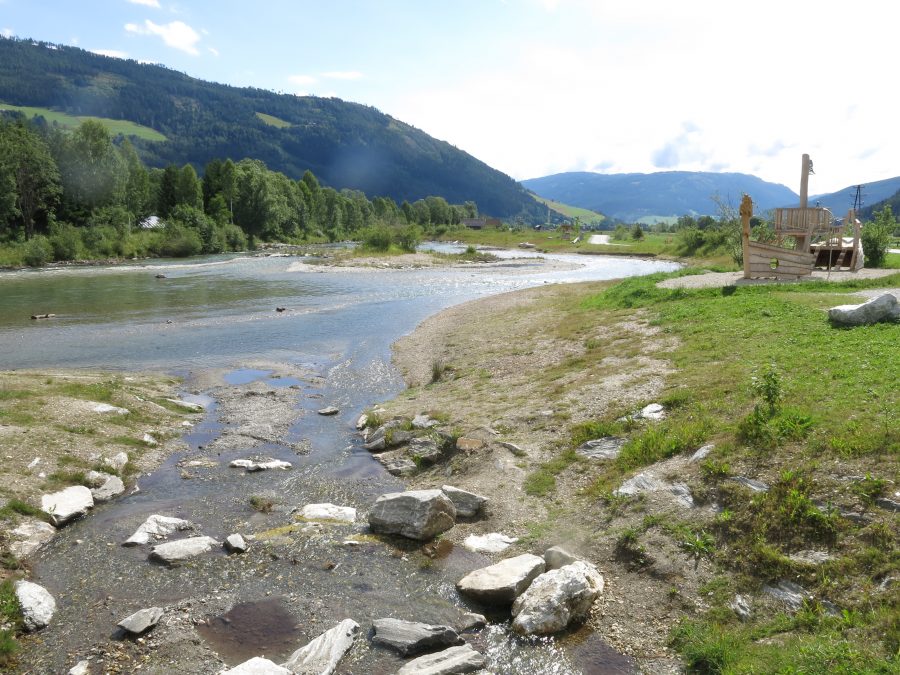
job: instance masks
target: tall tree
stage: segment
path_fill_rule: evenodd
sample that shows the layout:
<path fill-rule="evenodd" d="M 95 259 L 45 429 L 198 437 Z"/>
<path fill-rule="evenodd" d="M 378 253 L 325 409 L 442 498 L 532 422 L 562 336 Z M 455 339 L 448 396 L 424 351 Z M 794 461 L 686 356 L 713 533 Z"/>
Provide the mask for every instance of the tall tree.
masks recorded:
<path fill-rule="evenodd" d="M 0 208 L 4 208 L 5 203 L 6 216 L 20 219 L 26 240 L 34 235 L 36 216 L 42 211 L 47 211 L 53 207 L 60 195 L 59 172 L 46 144 L 38 135 L 21 124 L 2 124 L 0 128 L 0 177 L 4 178 L 0 185 L 0 190 L 15 189 L 12 200 L 7 192 L 5 199 L 0 196 Z"/>
<path fill-rule="evenodd" d="M 76 218 L 82 218 L 93 209 L 122 202 L 126 173 L 123 169 L 123 161 L 106 128 L 97 120 L 85 120 L 63 143 L 58 161 L 67 211 Z"/>

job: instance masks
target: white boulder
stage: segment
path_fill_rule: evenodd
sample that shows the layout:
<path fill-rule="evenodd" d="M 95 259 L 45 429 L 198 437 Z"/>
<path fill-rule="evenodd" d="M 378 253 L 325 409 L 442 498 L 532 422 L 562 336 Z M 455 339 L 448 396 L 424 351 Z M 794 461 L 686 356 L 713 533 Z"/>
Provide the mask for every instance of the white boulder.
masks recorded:
<path fill-rule="evenodd" d="M 309 504 L 304 506 L 300 511 L 299 516 L 306 520 L 331 522 L 354 523 L 356 519 L 356 508 L 344 506 L 339 506 L 329 503 L 322 503 L 320 504 Z"/>
<path fill-rule="evenodd" d="M 71 520 L 83 515 L 94 506 L 94 500 L 90 490 L 86 487 L 79 485 L 70 487 L 58 492 L 41 496 L 42 510 L 49 515 L 53 525 L 59 527 Z"/>
<path fill-rule="evenodd" d="M 182 531 L 192 528 L 193 524 L 189 521 L 183 519 L 158 515 L 155 514 L 148 517 L 146 521 L 139 527 L 131 537 L 124 542 L 123 546 L 135 546 L 147 544 L 153 539 L 161 539 L 176 531 Z"/>
<path fill-rule="evenodd" d="M 360 625 L 351 619 L 345 619 L 336 626 L 325 632 L 297 651 L 282 665 L 291 673 L 295 675 L 333 675 L 342 657 L 351 648 L 360 629 Z"/>
<path fill-rule="evenodd" d="M 500 533 L 489 533 L 484 535 L 469 535 L 463 542 L 463 547 L 473 552 L 492 553 L 499 553 L 505 550 L 512 544 L 518 541 L 518 538 L 508 536 Z"/>
<path fill-rule="evenodd" d="M 207 552 L 220 543 L 208 536 L 197 536 L 156 545 L 151 550 L 149 558 L 154 561 L 170 565 L 176 565 L 188 559 Z"/>
<path fill-rule="evenodd" d="M 408 662 L 397 671 L 397 675 L 446 675 L 475 672 L 483 668 L 485 664 L 484 657 L 467 644 L 455 646 L 439 652 L 422 656 Z"/>
<path fill-rule="evenodd" d="M 17 580 L 15 584 L 15 592 L 21 611 L 25 630 L 32 631 L 40 629 L 48 625 L 56 610 L 56 602 L 52 595 L 43 587 L 35 583 L 24 580 Z"/>
<path fill-rule="evenodd" d="M 885 293 L 864 303 L 855 305 L 844 305 L 833 307 L 828 310 L 829 319 L 835 324 L 853 326 L 877 323 L 884 321 L 900 321 L 900 306 L 896 296 L 890 293 Z"/>
<path fill-rule="evenodd" d="M 457 589 L 462 593 L 486 604 L 509 605 L 526 589 L 537 576 L 544 572 L 545 564 L 543 558 L 530 554 L 523 554 L 471 572 L 457 583 Z"/>
<path fill-rule="evenodd" d="M 515 632 L 528 635 L 537 634 L 550 634 L 563 630 L 571 621 L 585 618 L 595 600 L 604 588 L 604 580 L 595 567 L 583 561 L 578 561 L 544 573 L 537 577 L 528 588 L 517 598 L 512 607 L 513 622 L 512 627 Z"/>
<path fill-rule="evenodd" d="M 220 675 L 293 675 L 291 670 L 278 665 L 271 661 L 262 657 L 254 657 L 226 671 L 222 671 Z"/>

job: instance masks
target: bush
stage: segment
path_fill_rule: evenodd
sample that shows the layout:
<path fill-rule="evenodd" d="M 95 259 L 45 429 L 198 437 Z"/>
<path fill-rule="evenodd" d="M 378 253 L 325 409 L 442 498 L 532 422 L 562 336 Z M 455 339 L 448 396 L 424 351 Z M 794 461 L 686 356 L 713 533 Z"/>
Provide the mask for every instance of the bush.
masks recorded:
<path fill-rule="evenodd" d="M 28 267 L 39 267 L 44 265 L 53 259 L 53 249 L 47 237 L 40 235 L 36 235 L 25 244 L 23 251 L 23 260 Z"/>
<path fill-rule="evenodd" d="M 631 230 L 630 235 L 633 240 L 640 240 L 644 238 L 644 232 L 640 224 L 636 223 L 633 226 Z"/>
<path fill-rule="evenodd" d="M 74 260 L 78 257 L 81 246 L 81 238 L 77 229 L 72 225 L 65 223 L 59 223 L 52 226 L 49 241 L 53 251 L 53 259 L 57 261 L 69 261 Z"/>
<path fill-rule="evenodd" d="M 391 229 L 383 223 L 378 223 L 360 232 L 360 238 L 362 247 L 368 250 L 379 251 L 384 252 L 388 251 L 393 241 L 393 237 Z"/>
<path fill-rule="evenodd" d="M 89 254 L 106 257 L 118 256 L 122 256 L 125 250 L 124 239 L 122 234 L 112 225 L 103 225 L 101 226 L 93 226 L 81 228 L 81 238 L 85 248 Z"/>
<path fill-rule="evenodd" d="M 875 212 L 873 222 L 866 223 L 861 229 L 861 239 L 866 267 L 880 267 L 884 265 L 892 232 L 896 225 L 890 205 L 886 205 L 882 210 Z"/>
<path fill-rule="evenodd" d="M 422 237 L 422 231 L 418 225 L 411 224 L 404 227 L 398 228 L 394 235 L 395 242 L 403 250 L 409 252 L 414 252 Z"/>
<path fill-rule="evenodd" d="M 188 228 L 172 223 L 167 225 L 160 240 L 156 242 L 155 251 L 158 255 L 165 257 L 186 257 L 201 254 L 203 245 L 198 233 Z"/>

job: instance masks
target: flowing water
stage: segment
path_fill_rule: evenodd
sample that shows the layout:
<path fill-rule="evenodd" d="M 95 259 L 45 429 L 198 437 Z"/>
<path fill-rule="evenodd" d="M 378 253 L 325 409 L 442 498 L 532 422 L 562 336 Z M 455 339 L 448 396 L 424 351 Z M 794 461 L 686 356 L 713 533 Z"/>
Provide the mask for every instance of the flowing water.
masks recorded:
<path fill-rule="evenodd" d="M 259 533 L 290 523 L 290 513 L 259 514 L 246 508 L 249 494 L 269 494 L 290 505 L 332 501 L 365 510 L 379 494 L 402 489 L 402 482 L 386 473 L 361 446 L 352 424 L 361 409 L 398 394 L 404 383 L 390 364 L 390 345 L 435 311 L 472 298 L 547 283 L 607 279 L 674 269 L 673 263 L 592 256 L 546 256 L 568 269 L 548 273 L 532 255 L 504 251 L 506 266 L 372 271 L 325 269 L 306 258 L 225 256 L 194 261 L 0 273 L 0 369 L 64 367 L 163 371 L 185 375 L 187 388 L 203 373 L 217 372 L 223 385 L 296 389 L 299 416 L 284 442 L 253 448 L 254 452 L 292 462 L 291 472 L 245 474 L 227 468 L 227 462 L 248 452 L 235 450 L 218 453 L 214 467 L 196 470 L 195 480 L 184 480 L 178 462 L 203 450 L 224 428 L 212 397 L 204 421 L 183 438 L 190 449 L 169 458 L 155 473 L 139 478 L 140 492 L 96 508 L 91 516 L 65 528 L 34 562 L 34 577 L 58 598 L 58 617 L 29 648 L 26 658 L 34 672 L 60 672 L 87 648 L 105 640 L 118 620 L 143 606 L 169 606 L 205 619 L 197 631 L 205 644 L 231 665 L 261 653 L 280 659 L 344 617 L 355 618 L 367 632 L 374 618 L 392 616 L 434 623 L 454 623 L 465 608 L 453 584 L 467 572 L 490 562 L 482 556 L 450 547 L 425 566 L 415 544 L 386 546 L 366 538 L 364 525 L 330 528 L 300 536 L 291 529 L 273 534 L 269 547 L 258 546 L 245 556 L 209 555 L 187 566 L 170 569 L 146 563 L 146 550 L 119 546 L 150 513 L 164 513 L 202 524 L 202 533 L 220 540 L 234 531 Z M 634 666 L 594 637 L 577 633 L 558 640 L 523 640 L 511 637 L 501 621 L 468 638 L 487 657 L 493 673 L 627 673 Z M 344 672 L 393 673 L 402 662 L 387 650 L 371 648 L 363 637 L 348 657 Z M 342 410 L 336 419 L 314 415 L 324 401 Z M 287 377 L 261 364 L 288 364 L 294 374 Z M 298 456 L 291 444 L 303 439 L 310 453 Z M 32 321 L 31 314 L 55 313 L 53 319 Z M 353 534 L 359 545 L 343 544 Z"/>

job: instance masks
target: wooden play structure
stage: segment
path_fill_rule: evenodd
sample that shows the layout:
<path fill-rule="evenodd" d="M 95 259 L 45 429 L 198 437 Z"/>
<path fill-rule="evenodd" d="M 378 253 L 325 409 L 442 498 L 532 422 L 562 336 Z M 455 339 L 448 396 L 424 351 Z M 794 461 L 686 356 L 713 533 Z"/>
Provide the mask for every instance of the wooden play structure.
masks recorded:
<path fill-rule="evenodd" d="M 750 241 L 750 220 L 752 216 L 752 201 L 749 195 L 744 195 L 740 208 L 744 270 L 744 279 L 760 278 L 795 279 L 810 275 L 815 267 L 819 267 L 830 271 L 843 270 L 855 271 L 863 267 L 863 258 L 860 243 L 860 224 L 852 208 L 844 221 L 838 221 L 827 208 L 808 206 L 808 177 L 812 170 L 812 163 L 808 155 L 804 153 L 801 177 L 800 208 L 775 208 L 774 229 L 776 238 L 774 243 Z M 853 237 L 841 236 L 849 224 L 853 226 Z"/>

